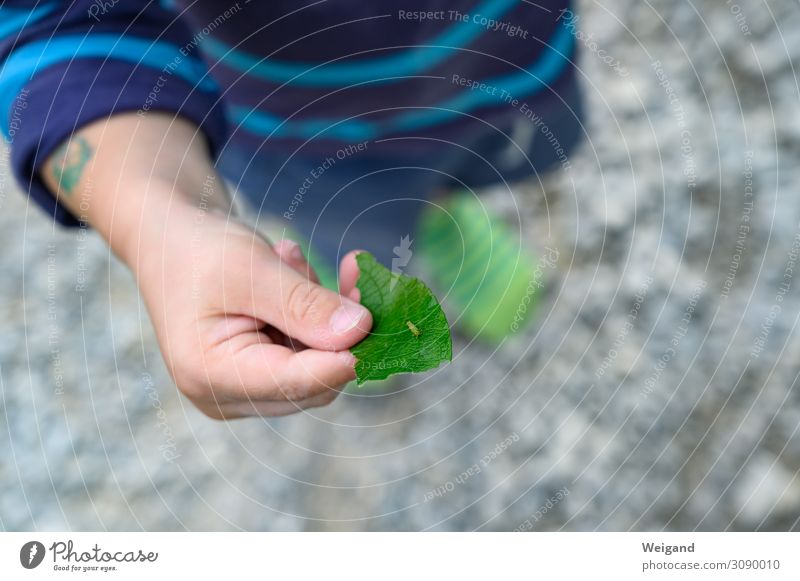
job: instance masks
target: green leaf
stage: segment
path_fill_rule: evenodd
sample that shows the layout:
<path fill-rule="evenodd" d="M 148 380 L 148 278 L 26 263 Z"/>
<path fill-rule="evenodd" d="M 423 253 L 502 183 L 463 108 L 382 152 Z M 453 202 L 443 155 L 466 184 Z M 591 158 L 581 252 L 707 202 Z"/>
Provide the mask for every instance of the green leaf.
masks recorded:
<path fill-rule="evenodd" d="M 452 343 L 448 322 L 436 298 L 427 286 L 419 280 L 400 274 L 393 273 L 382 265 L 369 253 L 363 252 L 356 256 L 360 272 L 357 286 L 361 294 L 361 303 L 370 310 L 373 316 L 373 326 L 370 334 L 350 350 L 357 359 L 355 368 L 358 386 L 369 380 L 381 380 L 398 373 L 421 372 L 437 367 L 441 361 L 452 361 Z"/>

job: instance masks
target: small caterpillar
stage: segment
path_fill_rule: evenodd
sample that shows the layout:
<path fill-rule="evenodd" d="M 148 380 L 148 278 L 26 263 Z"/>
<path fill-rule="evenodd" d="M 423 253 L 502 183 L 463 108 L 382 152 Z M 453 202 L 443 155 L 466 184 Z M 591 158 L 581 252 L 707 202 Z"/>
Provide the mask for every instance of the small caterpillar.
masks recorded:
<path fill-rule="evenodd" d="M 406 323 L 407 326 L 410 331 L 415 337 L 419 337 L 422 333 L 412 322 L 407 320 Z"/>

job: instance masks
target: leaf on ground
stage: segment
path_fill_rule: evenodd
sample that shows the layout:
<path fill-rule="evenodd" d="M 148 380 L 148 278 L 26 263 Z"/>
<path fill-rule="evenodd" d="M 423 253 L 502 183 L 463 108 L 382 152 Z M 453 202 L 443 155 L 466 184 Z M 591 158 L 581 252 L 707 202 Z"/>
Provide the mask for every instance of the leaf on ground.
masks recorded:
<path fill-rule="evenodd" d="M 452 361 L 452 342 L 448 323 L 439 303 L 428 287 L 418 279 L 393 273 L 381 264 L 369 253 L 361 252 L 356 257 L 360 272 L 356 287 L 360 290 L 362 304 L 370 310 L 373 316 L 373 326 L 370 334 L 350 350 L 357 359 L 355 368 L 358 386 L 369 380 L 380 380 L 399 373 L 420 372 L 435 368 L 443 361 Z"/>

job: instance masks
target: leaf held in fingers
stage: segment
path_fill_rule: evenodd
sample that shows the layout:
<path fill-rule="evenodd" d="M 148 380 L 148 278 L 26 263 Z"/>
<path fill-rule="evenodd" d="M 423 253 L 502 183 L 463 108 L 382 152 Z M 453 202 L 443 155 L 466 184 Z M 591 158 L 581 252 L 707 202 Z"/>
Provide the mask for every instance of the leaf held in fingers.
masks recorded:
<path fill-rule="evenodd" d="M 435 368 L 443 361 L 452 361 L 452 342 L 448 323 L 439 303 L 428 287 L 418 279 L 393 273 L 381 264 L 369 253 L 361 252 L 356 257 L 360 272 L 356 287 L 360 290 L 362 304 L 372 312 L 373 326 L 370 334 L 350 350 L 357 359 L 355 368 L 358 386 L 369 380 L 380 380 L 399 373 L 420 372 Z"/>

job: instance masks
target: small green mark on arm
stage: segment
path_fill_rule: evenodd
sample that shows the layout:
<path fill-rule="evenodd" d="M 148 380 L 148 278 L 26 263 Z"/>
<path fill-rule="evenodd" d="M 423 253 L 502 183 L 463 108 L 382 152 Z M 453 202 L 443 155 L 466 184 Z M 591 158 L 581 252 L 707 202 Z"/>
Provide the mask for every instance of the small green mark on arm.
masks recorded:
<path fill-rule="evenodd" d="M 87 140 L 79 135 L 63 143 L 54 153 L 52 175 L 58 184 L 59 192 L 68 196 L 72 194 L 80 180 L 87 164 L 93 153 L 92 148 Z"/>
<path fill-rule="evenodd" d="M 412 322 L 407 320 L 406 323 L 407 326 L 410 331 L 415 337 L 419 337 L 422 333 Z"/>

